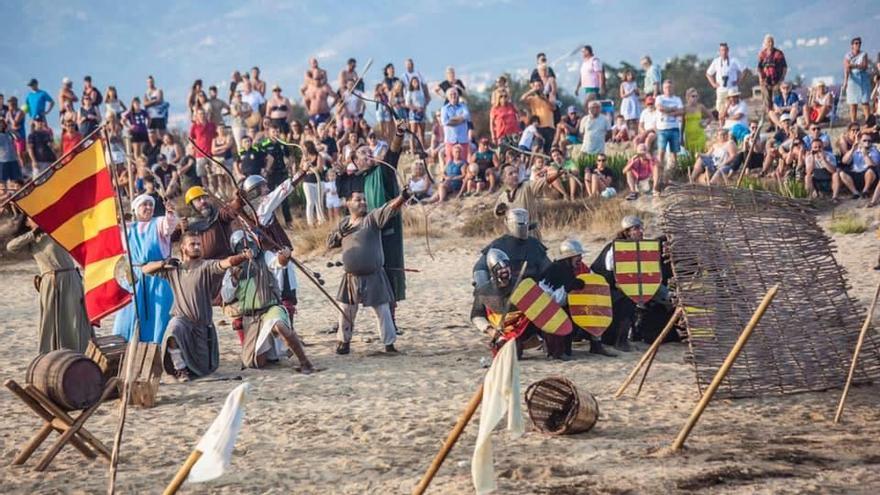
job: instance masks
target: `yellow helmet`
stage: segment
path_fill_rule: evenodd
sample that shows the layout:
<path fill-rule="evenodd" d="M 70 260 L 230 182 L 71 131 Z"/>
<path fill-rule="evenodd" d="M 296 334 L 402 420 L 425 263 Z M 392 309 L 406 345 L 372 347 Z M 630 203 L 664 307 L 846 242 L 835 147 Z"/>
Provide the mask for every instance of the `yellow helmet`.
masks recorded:
<path fill-rule="evenodd" d="M 199 197 L 206 196 L 207 194 L 203 187 L 199 186 L 193 186 L 188 189 L 185 195 L 185 202 L 187 205 L 191 204 L 193 200 Z"/>

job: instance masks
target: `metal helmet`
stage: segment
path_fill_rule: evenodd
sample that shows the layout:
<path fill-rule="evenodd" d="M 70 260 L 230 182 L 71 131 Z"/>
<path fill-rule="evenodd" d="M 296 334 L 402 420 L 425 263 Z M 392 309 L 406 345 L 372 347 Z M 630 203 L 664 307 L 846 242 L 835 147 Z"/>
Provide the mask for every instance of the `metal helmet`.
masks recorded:
<path fill-rule="evenodd" d="M 509 282 L 510 274 L 509 269 L 511 265 L 508 255 L 502 250 L 495 248 L 488 249 L 486 256 L 486 261 L 492 281 L 499 286 L 506 286 Z M 508 270 L 506 279 L 501 277 L 502 272 L 505 268 Z"/>
<path fill-rule="evenodd" d="M 528 238 L 529 225 L 529 215 L 528 210 L 521 208 L 515 208 L 507 210 L 505 222 L 508 232 L 511 236 L 521 239 L 525 239 Z"/>
<path fill-rule="evenodd" d="M 241 253 L 246 248 L 251 248 L 253 252 L 256 248 L 256 243 L 254 242 L 252 237 L 242 230 L 235 230 L 230 237 L 230 245 L 234 253 Z"/>
<path fill-rule="evenodd" d="M 185 203 L 188 205 L 192 203 L 192 201 L 199 197 L 206 196 L 207 194 L 203 187 L 199 186 L 193 186 L 188 189 L 185 194 Z"/>
<path fill-rule="evenodd" d="M 572 239 L 566 239 L 560 244 L 559 253 L 557 260 L 561 260 L 585 255 L 586 252 L 582 245 L 578 240 Z"/>
<path fill-rule="evenodd" d="M 254 191 L 258 192 L 261 185 L 266 183 L 266 180 L 262 176 L 258 175 L 251 175 L 246 178 L 242 184 L 242 189 L 246 196 L 253 197 L 257 195 Z"/>
<path fill-rule="evenodd" d="M 640 227 L 643 225 L 642 221 L 639 217 L 632 215 L 628 215 L 622 219 L 621 224 L 622 229 L 625 230 L 638 226 Z"/>

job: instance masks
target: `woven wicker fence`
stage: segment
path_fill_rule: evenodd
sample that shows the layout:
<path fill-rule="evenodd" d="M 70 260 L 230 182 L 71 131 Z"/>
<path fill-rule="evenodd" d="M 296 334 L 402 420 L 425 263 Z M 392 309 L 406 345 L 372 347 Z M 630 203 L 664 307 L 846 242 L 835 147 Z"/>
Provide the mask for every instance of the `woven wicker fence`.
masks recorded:
<path fill-rule="evenodd" d="M 847 292 L 848 286 L 844 271 L 835 261 L 832 241 L 817 224 L 815 216 L 803 203 L 768 193 L 737 189 L 682 186 L 672 188 L 661 219 L 662 231 L 670 237 L 669 251 L 675 276 L 673 287 L 677 304 L 684 307 L 691 354 L 701 392 L 709 383 L 767 290 L 777 282 L 781 289 L 717 393 L 725 397 L 744 397 L 794 393 L 835 388 L 843 386 L 865 311 Z M 880 349 L 876 340 L 869 335 L 859 361 L 856 382 L 880 378 Z"/>

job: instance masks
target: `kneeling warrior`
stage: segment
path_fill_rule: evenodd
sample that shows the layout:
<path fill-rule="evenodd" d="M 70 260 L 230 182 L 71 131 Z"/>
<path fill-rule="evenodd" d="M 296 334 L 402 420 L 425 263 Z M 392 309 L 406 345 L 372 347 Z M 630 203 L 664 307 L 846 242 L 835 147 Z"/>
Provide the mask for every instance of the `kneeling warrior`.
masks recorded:
<path fill-rule="evenodd" d="M 259 368 L 271 361 L 276 361 L 282 356 L 296 355 L 300 365 L 299 371 L 307 375 L 315 370 L 306 356 L 301 342 L 293 329 L 292 320 L 288 312 L 282 304 L 278 276 L 285 276 L 287 272 L 280 269 L 287 265 L 291 258 L 290 248 L 284 248 L 277 253 L 259 248 L 251 237 L 239 230 L 232 234 L 230 243 L 236 253 L 244 253 L 247 257 L 247 263 L 227 272 L 223 280 L 221 294 L 225 303 L 237 302 L 239 311 L 242 316 L 245 335 L 242 349 L 241 360 L 244 367 Z"/>

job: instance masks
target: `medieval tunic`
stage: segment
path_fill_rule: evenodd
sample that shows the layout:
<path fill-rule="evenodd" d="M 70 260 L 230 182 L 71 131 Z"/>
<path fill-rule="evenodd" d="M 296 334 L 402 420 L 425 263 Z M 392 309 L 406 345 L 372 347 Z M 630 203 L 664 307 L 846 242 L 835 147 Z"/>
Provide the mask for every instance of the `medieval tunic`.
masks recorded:
<path fill-rule="evenodd" d="M 352 328 L 359 304 L 373 308 L 378 320 L 379 331 L 385 345 L 391 345 L 396 337 L 389 306 L 394 300 L 394 294 L 385 269 L 385 260 L 382 245 L 384 241 L 382 230 L 399 212 L 390 202 L 370 212 L 357 223 L 352 223 L 351 217 L 344 217 L 328 242 L 333 246 L 341 244 L 342 250 L 342 261 L 345 272 L 336 299 L 341 302 L 349 320 L 340 319 L 338 338 L 341 342 L 349 342 L 351 338 Z"/>
<path fill-rule="evenodd" d="M 208 375 L 217 369 L 219 364 L 219 352 L 218 337 L 212 319 L 212 296 L 216 288 L 216 278 L 224 272 L 219 260 L 198 259 L 185 262 L 176 267 L 164 269 L 156 274 L 170 285 L 174 295 L 171 318 L 164 336 L 162 353 L 165 370 L 170 374 L 174 374 L 174 366 L 167 352 L 169 339 L 173 338 L 182 355 L 187 368 L 193 375 L 200 376 Z"/>
<path fill-rule="evenodd" d="M 203 259 L 223 259 L 233 254 L 229 243 L 231 235 L 235 230 L 236 216 L 230 208 L 217 208 L 212 205 L 210 214 L 206 216 L 198 214 L 187 218 L 187 230 L 198 234 L 201 240 Z"/>
<path fill-rule="evenodd" d="M 395 301 L 405 300 L 406 279 L 405 281 L 402 219 L 399 215 L 392 218 L 382 229 L 382 244 L 385 272 L 391 286 Z M 398 196 L 400 192 L 395 171 L 384 165 L 378 165 L 368 172 L 365 176 L 363 189 L 366 199 L 368 211 L 373 211 Z M 396 170 L 400 155 L 400 145 L 396 138 L 384 159 Z"/>
<path fill-rule="evenodd" d="M 39 352 L 44 353 L 59 349 L 69 349 L 79 352 L 84 352 L 93 333 L 93 329 L 88 321 L 84 304 L 84 290 L 82 280 L 72 257 L 48 235 L 31 231 L 15 238 L 8 243 L 7 249 L 12 252 L 29 252 L 34 258 L 40 272 L 39 287 L 41 311 L 39 337 Z"/>
<path fill-rule="evenodd" d="M 282 267 L 278 262 L 278 255 L 271 251 L 265 251 L 256 258 L 226 272 L 221 291 L 224 303 L 236 303 L 243 320 L 245 335 L 241 355 L 242 364 L 247 367 L 258 368 L 257 356 L 267 353 L 268 360 L 277 360 L 286 354 L 287 344 L 273 333 L 273 328 L 279 323 L 292 329 L 290 317 L 281 303 L 277 276 Z"/>
<path fill-rule="evenodd" d="M 115 335 L 120 335 L 129 340 L 134 330 L 136 318 L 139 322 L 139 334 L 141 342 L 161 343 L 165 329 L 170 319 L 170 312 L 173 301 L 173 294 L 168 282 L 157 276 L 144 275 L 139 267 L 145 263 L 163 260 L 170 255 L 170 237 L 177 224 L 177 219 L 171 211 L 165 216 L 154 218 L 146 222 L 134 222 L 129 225 L 127 243 L 137 283 L 133 296 L 137 303 L 137 309 L 130 303 L 117 314 L 113 331 Z"/>

